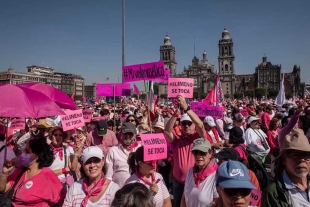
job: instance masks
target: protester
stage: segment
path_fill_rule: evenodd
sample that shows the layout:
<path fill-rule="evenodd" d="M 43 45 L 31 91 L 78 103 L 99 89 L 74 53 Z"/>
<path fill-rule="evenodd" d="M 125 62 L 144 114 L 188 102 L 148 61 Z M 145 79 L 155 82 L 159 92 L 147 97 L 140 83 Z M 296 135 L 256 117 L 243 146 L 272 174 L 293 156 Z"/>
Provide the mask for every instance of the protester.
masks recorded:
<path fill-rule="evenodd" d="M 177 101 L 179 106 L 183 111 L 184 113 L 180 119 L 182 128 L 182 135 L 180 136 L 173 134 L 172 130 L 177 118 L 180 114 L 180 110 L 177 108 L 174 115 L 167 123 L 165 127 L 164 133 L 167 140 L 171 143 L 173 150 L 173 157 L 174 161 L 173 168 L 173 175 L 174 179 L 173 182 L 173 186 L 174 206 L 180 206 L 181 201 L 184 189 L 184 185 L 186 178 L 187 173 L 190 168 L 194 165 L 194 158 L 191 153 L 192 145 L 194 140 L 198 138 L 205 137 L 206 133 L 203 123 L 197 115 L 191 110 L 183 96 L 177 95 Z"/>
<path fill-rule="evenodd" d="M 213 151 L 212 153 L 212 148 L 210 142 L 204 138 L 199 138 L 194 141 L 193 144 L 192 152 L 195 158 L 195 163 L 193 167 L 189 169 L 185 182 L 184 193 L 182 198 L 181 207 L 189 207 L 193 206 L 198 207 L 204 207 L 212 204 L 218 196 L 216 189 L 216 171 L 218 167 L 215 161 L 212 157 Z"/>
<path fill-rule="evenodd" d="M 217 132 L 216 125 L 214 119 L 210 116 L 206 116 L 204 119 L 203 124 L 204 122 L 204 127 L 206 131 L 206 139 L 210 142 L 212 149 L 217 150 L 222 146 L 221 139 L 220 141 L 218 130 Z"/>
<path fill-rule="evenodd" d="M 261 127 L 264 132 L 267 133 L 267 131 L 268 131 L 271 119 L 272 108 L 269 106 L 268 105 L 265 109 L 265 110 L 261 118 L 262 125 Z"/>
<path fill-rule="evenodd" d="M 153 201 L 153 196 L 146 186 L 140 183 L 132 183 L 126 185 L 122 188 L 116 192 L 115 197 L 111 205 L 111 207 L 155 207 L 155 205 Z"/>
<path fill-rule="evenodd" d="M 309 196 L 309 192 L 310 182 L 308 175 L 310 171 L 310 145 L 307 138 L 304 133 L 301 129 L 294 129 L 292 132 L 286 135 L 280 147 L 280 154 L 275 160 L 279 160 L 278 165 L 278 169 L 275 176 L 275 179 L 265 190 L 262 197 L 262 207 L 288 207 L 293 206 L 295 207 L 310 206 Z"/>
<path fill-rule="evenodd" d="M 118 143 L 118 141 L 116 137 L 114 132 L 108 129 L 108 126 L 106 121 L 104 120 L 98 120 L 96 124 L 96 129 L 88 133 L 86 141 L 86 146 L 99 146 L 105 154 L 106 154 L 109 149 L 110 148 Z"/>
<path fill-rule="evenodd" d="M 170 195 L 163 179 L 162 175 L 156 172 L 156 161 L 144 161 L 144 147 L 139 147 L 135 152 L 131 153 L 129 157 L 128 162 L 130 169 L 131 177 L 126 181 L 125 185 L 138 182 L 143 184 L 150 190 L 153 195 L 153 201 L 156 207 L 171 207 Z"/>
<path fill-rule="evenodd" d="M 32 139 L 28 141 L 24 151 L 20 156 L 20 161 L 21 167 L 17 169 L 9 176 L 14 167 L 13 161 L 6 161 L 0 177 L 0 193 L 8 192 L 10 190 L 14 191 L 12 198 L 12 206 L 22 206 L 45 207 L 52 206 L 58 203 L 61 203 L 65 194 L 62 184 L 54 173 L 48 167 L 53 163 L 53 153 L 49 145 L 45 142 L 36 139 Z"/>
<path fill-rule="evenodd" d="M 252 189 L 256 189 L 256 188 L 251 181 L 248 171 L 245 165 L 237 161 L 230 160 L 225 162 L 220 165 L 217 171 L 217 188 L 221 201 L 217 206 L 220 207 L 248 207 L 250 202 L 250 197 Z"/>
<path fill-rule="evenodd" d="M 120 187 L 124 186 L 125 181 L 130 177 L 129 168 L 129 166 L 127 162 L 129 155 L 131 152 L 135 152 L 137 148 L 141 146 L 137 141 L 136 143 L 136 126 L 130 122 L 125 122 L 122 127 L 120 143 L 115 146 L 111 147 L 108 152 L 106 158 L 106 162 L 107 172 L 106 177 L 111 180 L 112 180 L 117 183 Z"/>
<path fill-rule="evenodd" d="M 246 148 L 245 142 L 243 138 L 243 132 L 241 128 L 237 126 L 234 126 L 230 131 L 229 140 L 229 144 L 232 144 L 232 147 L 238 152 L 240 159 L 242 159 L 244 163 L 245 164 L 248 158 L 246 153 L 245 152 Z"/>

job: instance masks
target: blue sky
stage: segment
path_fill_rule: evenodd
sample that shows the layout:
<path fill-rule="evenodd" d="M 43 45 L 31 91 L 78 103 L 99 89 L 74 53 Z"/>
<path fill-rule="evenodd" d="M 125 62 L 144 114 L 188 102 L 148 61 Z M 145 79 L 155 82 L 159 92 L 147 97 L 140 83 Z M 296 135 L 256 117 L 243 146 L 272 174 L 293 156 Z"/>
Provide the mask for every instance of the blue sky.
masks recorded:
<path fill-rule="evenodd" d="M 282 65 L 282 70 L 291 71 L 294 64 L 300 65 L 302 72 L 302 80 L 310 84 L 310 43 L 309 39 L 310 29 L 309 0 L 262 0 L 258 1 L 238 0 L 156 0 L 151 1 L 141 0 L 126 0 L 126 65 L 159 61 L 159 49 L 167 32 L 176 49 L 177 71 L 181 72 L 184 66 L 190 65 L 194 54 L 194 35 L 196 40 L 196 55 L 201 59 L 203 50 L 207 50 L 207 59 L 217 67 L 218 42 L 225 26 L 234 40 L 235 70 L 237 74 L 245 74 L 254 73 L 255 67 L 262 61 L 262 57 L 265 53 L 271 63 Z M 37 0 L 1 0 L 0 5 L 0 72 L 8 69 L 10 65 L 17 71 L 25 72 L 27 66 L 32 64 L 48 66 L 63 72 L 79 74 L 85 77 L 87 83 L 98 82 L 103 84 L 108 76 L 111 82 L 117 82 L 121 77 L 122 52 L 121 13 L 121 0 L 51 0 L 47 1 Z"/>

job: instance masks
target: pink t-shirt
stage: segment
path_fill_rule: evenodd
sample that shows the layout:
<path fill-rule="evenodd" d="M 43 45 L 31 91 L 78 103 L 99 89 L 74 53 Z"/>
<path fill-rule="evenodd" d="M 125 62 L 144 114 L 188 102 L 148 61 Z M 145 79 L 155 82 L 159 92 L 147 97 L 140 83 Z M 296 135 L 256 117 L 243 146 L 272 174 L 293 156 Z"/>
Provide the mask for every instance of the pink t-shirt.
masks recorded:
<path fill-rule="evenodd" d="M 264 114 L 263 112 L 262 119 L 262 127 L 265 128 L 265 126 L 268 130 L 269 129 L 270 119 L 271 121 L 270 116 L 270 114 L 266 112 Z"/>
<path fill-rule="evenodd" d="M 185 138 L 182 136 L 180 137 L 176 135 L 174 135 L 175 137 L 174 141 L 172 143 L 174 163 L 173 168 L 173 176 L 177 181 L 181 183 L 185 183 L 186 177 L 188 171 L 194 164 L 195 163 L 194 158 L 191 152 L 191 150 L 193 146 L 193 141 L 198 138 L 200 138 L 200 136 L 197 132 L 189 137 Z"/>
<path fill-rule="evenodd" d="M 246 160 L 248 159 L 246 153 L 243 151 L 244 150 L 237 146 L 233 148 L 239 153 L 240 158 L 242 158 Z M 246 147 L 247 148 L 245 144 L 238 144 L 241 145 L 246 151 Z"/>
<path fill-rule="evenodd" d="M 25 171 L 23 174 L 17 184 L 15 188 L 15 192 L 13 195 L 12 204 L 16 207 L 22 207 L 26 206 L 33 207 L 45 207 L 52 206 L 60 201 L 64 199 L 65 193 L 63 187 L 55 173 L 48 168 L 42 168 L 41 172 L 27 180 L 25 180 Z M 12 186 L 23 168 L 17 168 L 8 178 L 8 180 Z"/>
<path fill-rule="evenodd" d="M 109 148 L 118 144 L 118 141 L 116 137 L 114 132 L 108 129 L 107 132 L 108 133 L 104 136 L 99 136 L 96 130 L 94 130 L 88 133 L 86 141 L 86 144 L 89 148 L 89 146 L 96 146 L 100 147 L 103 151 L 105 155 L 109 149 Z"/>

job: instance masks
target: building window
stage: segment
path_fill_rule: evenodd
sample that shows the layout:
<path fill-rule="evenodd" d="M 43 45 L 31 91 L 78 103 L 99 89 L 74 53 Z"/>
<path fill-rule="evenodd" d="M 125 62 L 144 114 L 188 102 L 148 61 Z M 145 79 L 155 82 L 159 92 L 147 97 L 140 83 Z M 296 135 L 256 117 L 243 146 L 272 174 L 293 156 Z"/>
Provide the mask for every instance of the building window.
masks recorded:
<path fill-rule="evenodd" d="M 222 67 L 223 65 L 223 60 L 221 63 Z"/>
<path fill-rule="evenodd" d="M 225 71 L 228 71 L 228 66 L 229 65 L 225 64 Z"/>
<path fill-rule="evenodd" d="M 226 85 L 229 86 L 228 82 Z"/>

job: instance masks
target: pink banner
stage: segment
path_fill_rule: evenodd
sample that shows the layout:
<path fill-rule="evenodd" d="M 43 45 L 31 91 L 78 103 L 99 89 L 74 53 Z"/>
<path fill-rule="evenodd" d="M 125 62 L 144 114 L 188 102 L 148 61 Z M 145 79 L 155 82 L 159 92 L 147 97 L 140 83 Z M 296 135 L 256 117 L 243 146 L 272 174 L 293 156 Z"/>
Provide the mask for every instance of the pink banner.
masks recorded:
<path fill-rule="evenodd" d="M 134 84 L 134 91 L 138 96 L 140 93 L 139 88 Z"/>
<path fill-rule="evenodd" d="M 114 86 L 115 88 L 115 96 L 130 96 L 131 94 L 131 88 L 129 83 L 122 84 L 116 83 L 113 83 L 109 84 L 96 84 L 97 97 L 98 96 L 114 96 Z"/>
<path fill-rule="evenodd" d="M 64 111 L 66 115 L 61 115 L 61 120 L 62 126 L 64 131 L 67 131 L 72 129 L 76 129 L 85 125 L 85 120 L 84 122 L 83 114 L 82 110 L 67 110 L 65 111 Z"/>
<path fill-rule="evenodd" d="M 194 80 L 193 78 L 169 78 L 168 83 L 168 97 L 170 98 L 174 98 L 178 95 L 183 95 L 184 98 L 193 98 Z"/>
<path fill-rule="evenodd" d="M 165 76 L 164 62 L 154 62 L 150 63 L 141 64 L 126 66 L 122 67 L 122 73 L 123 81 L 125 82 L 129 82 L 145 80 L 156 80 L 164 78 Z"/>
<path fill-rule="evenodd" d="M 259 190 L 253 189 L 251 192 L 250 201 L 249 205 L 252 206 L 257 206 L 261 198 L 262 192 Z"/>
<path fill-rule="evenodd" d="M 193 111 L 200 117 L 212 116 L 214 118 L 223 118 L 223 108 L 221 107 L 211 106 L 207 106 L 205 102 L 191 102 L 190 105 L 191 110 Z"/>
<path fill-rule="evenodd" d="M 161 133 L 159 134 L 140 134 L 141 140 L 142 140 L 142 144 L 144 148 L 144 161 L 151 161 L 155 160 L 166 159 L 167 157 L 167 142 L 163 134 Z"/>
<path fill-rule="evenodd" d="M 25 129 L 25 119 L 23 118 L 19 118 L 12 120 L 12 121 L 9 128 L 14 129 L 23 129 L 21 130 Z"/>
<path fill-rule="evenodd" d="M 165 68 L 164 74 L 166 75 L 162 78 L 154 80 L 154 82 L 168 82 L 168 81 L 170 77 L 170 70 L 166 69 Z"/>
<path fill-rule="evenodd" d="M 87 122 L 91 122 L 93 111 L 92 109 L 89 109 L 81 111 L 83 112 L 83 114 L 84 122 L 87 123 Z"/>

